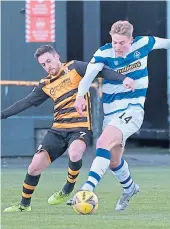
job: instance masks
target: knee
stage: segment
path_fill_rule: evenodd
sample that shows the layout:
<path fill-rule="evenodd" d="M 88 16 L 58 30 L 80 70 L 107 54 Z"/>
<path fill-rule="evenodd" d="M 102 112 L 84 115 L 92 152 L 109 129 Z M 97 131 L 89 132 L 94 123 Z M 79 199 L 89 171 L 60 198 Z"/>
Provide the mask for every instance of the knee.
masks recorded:
<path fill-rule="evenodd" d="M 96 144 L 96 148 L 102 148 L 109 149 L 110 142 L 104 137 L 101 136 L 97 141 Z"/>
<path fill-rule="evenodd" d="M 80 160 L 81 158 L 82 160 L 83 152 L 83 151 L 76 149 L 72 149 L 69 153 L 69 157 L 72 162 L 76 162 Z"/>
<path fill-rule="evenodd" d="M 43 164 L 43 161 L 40 160 L 39 162 L 38 158 L 34 158 L 30 165 L 29 164 L 28 170 L 28 174 L 34 176 L 40 175 L 41 173 L 47 166 L 44 162 Z"/>
<path fill-rule="evenodd" d="M 41 151 L 43 152 L 40 152 L 34 155 L 34 156 L 31 163 L 28 168 L 28 174 L 33 176 L 40 175 L 43 170 L 48 167 L 50 163 L 48 157 L 48 155 L 46 151 Z"/>
<path fill-rule="evenodd" d="M 28 174 L 32 176 L 35 176 L 40 175 L 41 171 L 41 169 L 33 163 L 31 163 L 28 168 Z"/>
<path fill-rule="evenodd" d="M 82 159 L 83 153 L 84 153 L 86 149 L 86 145 L 83 141 L 79 140 L 75 140 L 70 146 L 68 151 L 69 153 L 69 157 L 72 162 L 76 162 Z"/>
<path fill-rule="evenodd" d="M 115 139 L 117 138 L 112 138 L 112 140 L 109 136 L 108 138 L 104 136 L 102 136 L 97 140 L 96 147 L 97 148 L 103 148 L 109 150 L 111 150 L 111 148 L 116 147 L 118 145 L 120 145 L 120 142 Z"/>

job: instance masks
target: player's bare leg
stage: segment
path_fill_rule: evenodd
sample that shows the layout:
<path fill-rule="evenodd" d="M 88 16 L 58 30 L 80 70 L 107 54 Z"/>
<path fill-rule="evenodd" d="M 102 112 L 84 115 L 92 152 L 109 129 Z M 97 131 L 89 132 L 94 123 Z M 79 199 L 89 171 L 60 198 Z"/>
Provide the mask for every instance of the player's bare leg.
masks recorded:
<path fill-rule="evenodd" d="M 22 212 L 31 211 L 31 205 L 30 207 L 31 202 L 31 198 L 33 193 L 35 189 L 38 184 L 40 177 L 42 171 L 49 166 L 50 162 L 48 153 L 46 151 L 42 151 L 40 152 L 35 154 L 30 165 L 29 165 L 27 174 L 26 175 L 23 186 L 22 195 L 22 197 L 20 203 L 15 204 L 5 209 L 4 212 Z"/>
<path fill-rule="evenodd" d="M 89 173 L 88 179 L 84 185 L 83 184 L 82 190 L 86 190 L 93 191 L 96 186 L 99 182 L 109 167 L 111 168 L 113 173 L 116 178 L 122 185 L 124 190 L 122 195 L 117 204 L 116 209 L 117 210 L 124 210 L 128 205 L 128 203 L 131 197 L 139 191 L 139 187 L 134 183 L 130 175 L 127 162 L 123 159 L 122 160 L 122 155 L 123 151 L 121 145 L 123 137 L 122 132 L 117 128 L 113 126 L 109 125 L 104 129 L 104 130 L 97 142 L 97 146 L 96 157 L 93 162 Z"/>
<path fill-rule="evenodd" d="M 73 191 L 77 178 L 80 172 L 80 170 L 82 166 L 82 156 L 86 149 L 86 145 L 82 140 L 76 139 L 78 140 L 74 140 L 70 145 L 69 150 L 68 148 L 69 158 L 69 165 L 68 172 L 67 181 L 62 190 L 55 193 L 48 199 L 48 203 L 51 205 L 58 205 L 66 201 L 69 197 Z"/>

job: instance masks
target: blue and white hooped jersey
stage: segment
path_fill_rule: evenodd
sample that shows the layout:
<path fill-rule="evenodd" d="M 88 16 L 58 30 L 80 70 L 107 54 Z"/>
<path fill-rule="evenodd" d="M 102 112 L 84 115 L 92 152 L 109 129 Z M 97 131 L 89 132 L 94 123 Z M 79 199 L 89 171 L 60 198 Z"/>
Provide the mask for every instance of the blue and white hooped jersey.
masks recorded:
<path fill-rule="evenodd" d="M 135 38 L 133 42 L 129 53 L 124 57 L 115 57 L 115 53 L 111 43 L 109 43 L 99 48 L 92 58 L 91 63 L 100 63 L 104 66 L 110 68 L 135 80 L 135 90 L 133 93 L 130 89 L 126 89 L 123 85 L 121 81 L 103 80 L 103 97 L 102 97 L 104 113 L 106 117 L 107 116 L 127 109 L 129 105 L 135 106 L 139 106 L 144 109 L 144 105 L 148 86 L 148 79 L 147 60 L 149 52 L 152 51 L 155 43 L 155 38 L 151 36 L 140 36 Z"/>

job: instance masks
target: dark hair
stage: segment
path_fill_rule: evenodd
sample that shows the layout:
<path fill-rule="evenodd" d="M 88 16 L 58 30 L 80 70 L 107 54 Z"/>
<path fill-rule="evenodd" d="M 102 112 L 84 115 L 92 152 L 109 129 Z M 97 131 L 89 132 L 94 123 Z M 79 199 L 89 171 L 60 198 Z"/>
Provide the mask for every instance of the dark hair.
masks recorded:
<path fill-rule="evenodd" d="M 38 59 L 39 56 L 43 55 L 43 54 L 48 52 L 54 54 L 58 53 L 56 51 L 52 46 L 48 45 L 43 45 L 41 46 L 36 50 L 34 54 L 34 58 Z"/>

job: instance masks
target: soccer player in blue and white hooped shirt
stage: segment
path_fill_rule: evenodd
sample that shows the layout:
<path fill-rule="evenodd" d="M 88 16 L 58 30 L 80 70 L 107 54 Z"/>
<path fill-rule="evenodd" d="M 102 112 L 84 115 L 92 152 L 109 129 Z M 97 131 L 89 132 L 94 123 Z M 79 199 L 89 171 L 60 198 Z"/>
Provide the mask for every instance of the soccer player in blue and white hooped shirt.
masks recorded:
<path fill-rule="evenodd" d="M 101 47 L 97 50 L 87 68 L 85 76 L 80 82 L 76 101 L 74 105 L 78 112 L 83 115 L 83 111 L 85 107 L 85 101 L 84 96 L 87 92 L 93 80 L 97 76 L 98 72 L 102 70 L 104 66 L 115 70 L 127 76 L 123 82 L 104 80 L 103 83 L 103 104 L 104 114 L 103 131 L 96 144 L 96 156 L 92 164 L 86 183 L 83 185 L 82 190 L 88 190 L 93 191 L 96 186 L 105 173 L 109 166 L 117 180 L 123 185 L 123 193 L 117 203 L 115 210 L 123 210 L 126 208 L 131 197 L 139 192 L 139 186 L 135 184 L 130 174 L 127 162 L 122 157 L 126 139 L 139 130 L 143 122 L 144 114 L 144 106 L 148 85 L 148 79 L 147 60 L 149 52 L 155 49 L 170 49 L 170 39 L 166 39 L 150 36 L 140 36 L 133 39 L 133 25 L 126 21 L 118 21 L 112 25 L 110 33 L 112 39 L 112 43 L 109 43 Z"/>

